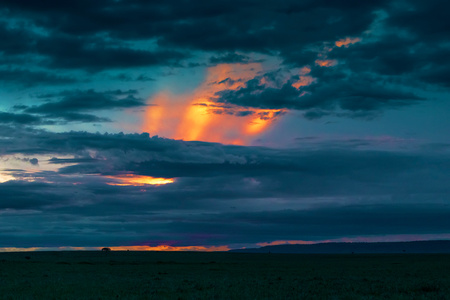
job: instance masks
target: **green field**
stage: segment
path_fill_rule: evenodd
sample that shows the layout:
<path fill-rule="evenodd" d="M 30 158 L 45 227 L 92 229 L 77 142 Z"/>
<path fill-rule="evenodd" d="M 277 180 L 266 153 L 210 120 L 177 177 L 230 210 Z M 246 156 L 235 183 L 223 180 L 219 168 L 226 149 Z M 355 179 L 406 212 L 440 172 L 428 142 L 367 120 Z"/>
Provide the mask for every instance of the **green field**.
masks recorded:
<path fill-rule="evenodd" d="M 450 299 L 450 255 L 425 254 L 371 255 L 248 254 L 244 253 L 144 252 L 81 252 L 58 252 L 0 253 L 0 299 L 7 299 Z"/>

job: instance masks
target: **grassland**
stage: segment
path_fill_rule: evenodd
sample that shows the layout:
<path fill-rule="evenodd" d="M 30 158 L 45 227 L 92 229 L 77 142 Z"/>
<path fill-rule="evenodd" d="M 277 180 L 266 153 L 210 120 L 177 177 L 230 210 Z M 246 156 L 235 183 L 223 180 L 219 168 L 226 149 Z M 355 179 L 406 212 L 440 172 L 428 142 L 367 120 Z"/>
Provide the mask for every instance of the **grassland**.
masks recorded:
<path fill-rule="evenodd" d="M 429 254 L 425 255 L 409 254 L 387 255 L 325 255 L 279 254 L 213 253 L 131 252 L 43 252 L 21 253 L 0 253 L 0 299 L 7 299 L 450 299 L 450 255 Z"/>

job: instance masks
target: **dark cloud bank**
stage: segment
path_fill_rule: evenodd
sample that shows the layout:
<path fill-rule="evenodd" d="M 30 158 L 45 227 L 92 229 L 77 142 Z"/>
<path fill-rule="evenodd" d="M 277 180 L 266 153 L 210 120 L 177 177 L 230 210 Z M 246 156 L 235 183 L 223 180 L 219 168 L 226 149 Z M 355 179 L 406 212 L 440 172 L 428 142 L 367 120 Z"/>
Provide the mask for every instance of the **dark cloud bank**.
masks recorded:
<path fill-rule="evenodd" d="M 423 1 L 330 1 L 216 1 L 209 3 L 202 1 L 166 1 L 162 2 L 131 0 L 123 1 L 104 0 L 100 1 L 79 1 L 75 4 L 49 0 L 39 1 L 3 1 L 3 19 L 0 23 L 1 58 L 0 81 L 26 86 L 71 84 L 78 80 L 70 71 L 94 72 L 157 66 L 183 67 L 208 63 L 245 63 L 255 61 L 250 57 L 255 53 L 278 58 L 283 62 L 282 68 L 287 69 L 309 65 L 312 69 L 310 75 L 317 79 L 312 85 L 297 90 L 291 86 L 292 81 L 277 87 L 256 84 L 252 79 L 240 90 L 219 92 L 214 100 L 248 107 L 285 108 L 304 111 L 306 118 L 317 118 L 328 115 L 370 118 L 387 109 L 411 105 L 426 99 L 412 90 L 418 87 L 436 90 L 449 88 L 450 69 L 448 28 L 450 24 L 444 12 L 448 11 L 450 5 L 439 0 Z M 360 42 L 335 48 L 335 41 L 350 38 L 361 38 Z M 321 67 L 314 62 L 318 59 L 337 60 L 337 66 Z M 191 59 L 201 52 L 211 53 L 207 61 L 193 63 Z M 25 61 L 33 70 L 25 70 L 20 65 Z"/>
<path fill-rule="evenodd" d="M 94 134 L 83 132 L 57 133 L 18 130 L 14 132 L 3 127 L 11 133 L 9 137 L 0 141 L 3 154 L 31 156 L 40 155 L 39 164 L 47 157 L 46 161 L 61 168 L 56 172 L 50 170 L 32 175 L 41 178 L 33 183 L 23 180 L 0 183 L 0 203 L 2 218 L 1 246 L 87 246 L 151 244 L 155 241 L 178 245 L 240 245 L 277 240 L 320 240 L 345 237 L 398 234 L 431 234 L 448 233 L 450 229 L 449 216 L 449 153 L 441 147 L 425 152 L 419 148 L 413 151 L 370 151 L 347 145 L 343 142 L 307 149 L 302 148 L 281 150 L 253 147 L 227 146 L 212 143 L 175 141 L 141 134 Z M 107 185 L 111 180 L 100 175 L 112 176 L 131 172 L 146 176 L 176 178 L 175 183 L 161 186 L 115 186 Z M 17 170 L 9 174 L 21 175 L 21 171 Z"/>
<path fill-rule="evenodd" d="M 143 99 L 137 97 L 137 91 L 133 90 L 128 90 L 124 91 L 120 90 L 103 91 L 101 92 L 93 90 L 70 90 L 57 93 L 37 95 L 37 98 L 44 99 L 44 103 L 37 105 L 30 106 L 24 105 L 13 105 L 12 110 L 20 112 L 14 112 L 8 113 L 4 112 L 0 112 L 0 123 L 8 123 L 18 125 L 43 125 L 66 124 L 72 122 L 92 123 L 95 122 L 112 122 L 109 118 L 97 116 L 97 113 L 103 111 L 143 107 L 147 105 Z"/>

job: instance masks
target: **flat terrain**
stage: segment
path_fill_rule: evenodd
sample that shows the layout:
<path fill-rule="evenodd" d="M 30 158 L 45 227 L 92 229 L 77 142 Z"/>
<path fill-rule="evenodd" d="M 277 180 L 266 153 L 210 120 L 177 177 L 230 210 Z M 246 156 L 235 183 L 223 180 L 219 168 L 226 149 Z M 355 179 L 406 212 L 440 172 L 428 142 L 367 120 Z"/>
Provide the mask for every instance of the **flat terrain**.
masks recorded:
<path fill-rule="evenodd" d="M 344 255 L 271 254 L 166 252 L 108 252 L 56 252 L 0 253 L 0 299 L 7 299 L 450 299 L 450 255 L 428 254 L 416 254 L 372 255 L 366 254 Z"/>

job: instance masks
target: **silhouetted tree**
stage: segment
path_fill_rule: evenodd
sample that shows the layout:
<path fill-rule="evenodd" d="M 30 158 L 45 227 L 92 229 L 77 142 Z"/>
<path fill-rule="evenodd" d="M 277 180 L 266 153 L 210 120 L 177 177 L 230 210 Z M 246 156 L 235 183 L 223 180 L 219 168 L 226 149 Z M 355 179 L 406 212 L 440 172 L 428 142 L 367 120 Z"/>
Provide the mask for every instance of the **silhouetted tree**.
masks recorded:
<path fill-rule="evenodd" d="M 104 249 L 103 247 L 101 251 L 104 252 L 109 252 L 112 250 L 110 248 L 106 247 Z"/>

